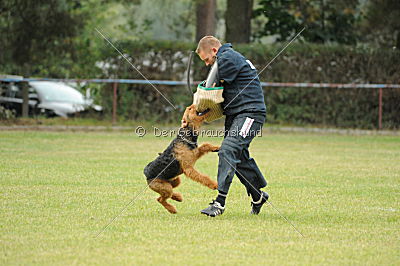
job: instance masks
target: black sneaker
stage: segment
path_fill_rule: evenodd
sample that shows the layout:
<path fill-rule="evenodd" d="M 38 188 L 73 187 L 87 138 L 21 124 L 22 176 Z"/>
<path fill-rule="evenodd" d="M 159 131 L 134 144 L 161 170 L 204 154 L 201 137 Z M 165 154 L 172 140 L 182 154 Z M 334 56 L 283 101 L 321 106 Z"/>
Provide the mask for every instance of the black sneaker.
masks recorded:
<path fill-rule="evenodd" d="M 259 201 L 257 202 L 251 202 L 252 209 L 250 213 L 256 215 L 258 215 L 260 212 L 261 208 L 266 202 L 269 198 L 269 196 L 267 192 L 262 191 L 262 196 L 261 196 Z"/>
<path fill-rule="evenodd" d="M 205 209 L 202 210 L 201 213 L 206 215 L 209 216 L 214 217 L 220 215 L 222 215 L 225 209 L 225 207 L 222 207 L 220 203 L 214 200 L 210 203 L 210 206 Z"/>

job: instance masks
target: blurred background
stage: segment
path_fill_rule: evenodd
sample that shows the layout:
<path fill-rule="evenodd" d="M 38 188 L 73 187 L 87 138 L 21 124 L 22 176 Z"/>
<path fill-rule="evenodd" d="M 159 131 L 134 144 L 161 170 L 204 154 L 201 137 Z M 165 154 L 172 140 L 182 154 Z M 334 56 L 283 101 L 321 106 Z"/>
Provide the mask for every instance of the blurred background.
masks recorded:
<path fill-rule="evenodd" d="M 177 123 L 185 107 L 191 103 L 192 97 L 184 84 L 189 53 L 196 48 L 198 40 L 205 35 L 214 35 L 222 41 L 232 43 L 234 48 L 246 56 L 260 70 L 305 26 L 305 31 L 259 76 L 262 82 L 294 83 L 367 84 L 400 84 L 400 1 L 396 0 L 187 0 L 86 0 L 79 1 L 52 0 L 1 0 L 0 5 L 0 66 L 1 90 L 0 123 L 21 123 L 22 108 L 21 104 L 24 97 L 29 99 L 29 110 L 24 113 L 39 122 L 48 117 L 75 117 L 88 118 L 94 121 L 112 121 L 121 124 L 128 121 L 145 121 L 153 123 Z M 263 86 L 268 112 L 268 124 L 286 125 L 376 129 L 398 129 L 400 125 L 400 86 L 373 87 L 363 86 L 329 86 L 318 88 L 311 86 L 268 86 Z M 109 82 L 89 82 L 84 79 L 144 79 L 96 30 L 96 29 L 105 35 L 148 80 L 182 81 L 174 85 L 154 84 L 171 101 L 173 107 L 149 84 Z M 195 55 L 190 74 L 192 82 L 205 79 L 208 70 Z M 73 87 L 76 91 L 41 81 L 18 82 L 23 78 L 72 79 L 62 85 Z M 61 98 L 70 100 L 71 106 L 57 104 Z"/>

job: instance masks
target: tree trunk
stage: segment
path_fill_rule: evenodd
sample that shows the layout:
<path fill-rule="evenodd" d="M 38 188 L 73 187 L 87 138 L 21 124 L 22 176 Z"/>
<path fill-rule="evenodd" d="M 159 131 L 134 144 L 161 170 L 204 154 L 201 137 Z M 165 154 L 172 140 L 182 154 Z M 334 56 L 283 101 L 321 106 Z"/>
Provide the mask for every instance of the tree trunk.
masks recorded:
<path fill-rule="evenodd" d="M 203 37 L 207 35 L 215 35 L 216 27 L 216 15 L 215 17 L 216 9 L 216 0 L 197 0 L 196 7 L 196 40 L 197 42 Z"/>
<path fill-rule="evenodd" d="M 226 30 L 226 41 L 234 43 L 250 43 L 251 27 L 251 21 L 253 4 L 253 0 L 227 0 L 227 8 L 225 16 Z"/>

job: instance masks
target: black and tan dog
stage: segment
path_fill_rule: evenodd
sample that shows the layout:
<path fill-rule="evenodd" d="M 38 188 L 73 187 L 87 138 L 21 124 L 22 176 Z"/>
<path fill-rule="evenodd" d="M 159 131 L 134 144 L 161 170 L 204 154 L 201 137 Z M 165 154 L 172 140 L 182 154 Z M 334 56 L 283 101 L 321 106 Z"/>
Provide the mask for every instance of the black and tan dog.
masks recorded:
<path fill-rule="evenodd" d="M 218 151 L 220 147 L 205 143 L 199 146 L 197 144 L 197 140 L 200 126 L 207 116 L 207 111 L 200 113 L 196 112 L 195 105 L 192 105 L 186 108 L 182 119 L 182 123 L 177 136 L 170 144 L 167 149 L 145 167 L 144 171 L 149 187 L 161 196 L 156 200 L 161 204 L 171 213 L 177 213 L 176 208 L 166 201 L 170 198 L 177 201 L 183 201 L 182 195 L 177 192 L 173 192 L 173 188 L 177 187 L 181 181 L 179 175 L 183 173 L 189 178 L 211 189 L 217 189 L 217 182 L 211 179 L 206 175 L 200 173 L 194 169 L 195 162 L 203 155 L 211 151 Z"/>

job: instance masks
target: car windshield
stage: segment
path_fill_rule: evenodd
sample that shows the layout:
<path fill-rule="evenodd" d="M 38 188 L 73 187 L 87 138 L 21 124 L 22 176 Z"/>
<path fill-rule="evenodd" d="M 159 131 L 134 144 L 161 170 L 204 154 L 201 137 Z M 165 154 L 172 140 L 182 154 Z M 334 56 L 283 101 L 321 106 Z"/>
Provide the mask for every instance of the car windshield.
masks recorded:
<path fill-rule="evenodd" d="M 39 96 L 42 101 L 57 102 L 62 102 L 80 104 L 84 104 L 84 97 L 80 92 L 73 88 L 68 86 L 61 83 L 42 81 L 35 81 L 28 83 L 34 88 L 35 88 Z"/>

